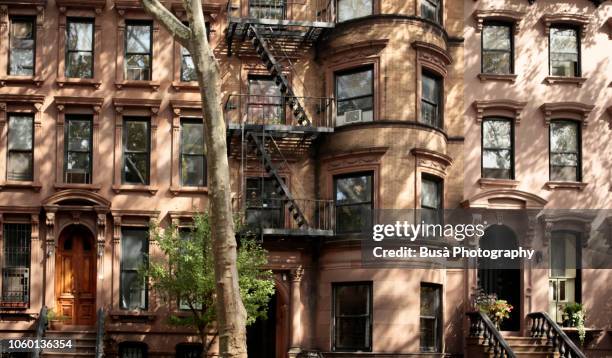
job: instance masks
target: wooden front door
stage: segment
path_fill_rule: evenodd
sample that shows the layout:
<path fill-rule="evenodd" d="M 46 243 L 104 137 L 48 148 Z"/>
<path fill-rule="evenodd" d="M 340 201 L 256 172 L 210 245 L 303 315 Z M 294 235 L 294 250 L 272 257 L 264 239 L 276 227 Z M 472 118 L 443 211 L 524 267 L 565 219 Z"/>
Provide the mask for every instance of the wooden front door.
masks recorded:
<path fill-rule="evenodd" d="M 56 255 L 56 296 L 58 300 L 56 310 L 64 324 L 85 325 L 93 325 L 95 320 L 95 302 L 96 288 L 95 273 L 96 267 L 95 248 L 92 236 L 87 230 L 81 228 L 75 229 L 68 228 L 60 238 Z"/>

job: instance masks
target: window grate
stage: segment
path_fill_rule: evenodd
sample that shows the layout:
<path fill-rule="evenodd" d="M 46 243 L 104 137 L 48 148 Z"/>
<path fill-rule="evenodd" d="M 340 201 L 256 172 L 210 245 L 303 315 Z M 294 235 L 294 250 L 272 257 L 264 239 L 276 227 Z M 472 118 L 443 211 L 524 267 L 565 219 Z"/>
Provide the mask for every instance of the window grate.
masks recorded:
<path fill-rule="evenodd" d="M 31 243 L 31 226 L 28 224 L 4 224 L 4 243 L 2 273 L 2 304 L 22 306 L 29 304 L 29 290 Z"/>

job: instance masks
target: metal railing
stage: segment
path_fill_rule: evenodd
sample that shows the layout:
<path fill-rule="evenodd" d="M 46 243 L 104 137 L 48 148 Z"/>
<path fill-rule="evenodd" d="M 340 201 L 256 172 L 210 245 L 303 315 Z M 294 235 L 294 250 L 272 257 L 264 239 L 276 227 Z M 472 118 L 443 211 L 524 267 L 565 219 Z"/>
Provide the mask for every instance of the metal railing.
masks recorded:
<path fill-rule="evenodd" d="M 499 331 L 487 315 L 479 311 L 475 311 L 466 313 L 470 320 L 470 325 L 469 336 L 482 338 L 485 345 L 488 346 L 490 356 L 494 358 L 516 358 L 515 354 L 512 350 Z"/>
<path fill-rule="evenodd" d="M 295 221 L 290 216 L 288 206 L 292 204 L 284 199 L 260 199 L 252 198 L 245 201 L 245 228 L 250 229 L 260 229 L 264 228 L 275 229 L 285 229 L 296 230 L 300 229 Z M 335 208 L 333 200 L 303 199 L 294 199 L 292 203 L 299 207 L 307 220 L 308 224 L 308 229 L 332 231 L 335 229 Z"/>
<path fill-rule="evenodd" d="M 104 345 L 105 323 L 105 313 L 103 308 L 98 308 L 97 321 L 96 343 L 95 352 L 95 358 L 102 358 L 104 355 Z"/>
<path fill-rule="evenodd" d="M 226 122 L 236 124 L 277 125 L 299 125 L 288 103 L 288 97 L 282 96 L 255 95 L 241 94 L 230 94 L 227 99 L 224 107 Z M 334 123 L 333 98 L 321 97 L 296 97 L 304 109 L 313 126 L 316 127 L 334 127 Z"/>
<path fill-rule="evenodd" d="M 335 1 L 331 0 L 309 0 L 303 1 L 285 0 L 229 0 L 227 6 L 227 11 L 229 19 L 236 18 L 244 18 L 262 20 L 283 20 L 296 21 L 323 22 L 334 23 L 336 18 Z"/>
<path fill-rule="evenodd" d="M 586 356 L 567 335 L 555 321 L 551 319 L 549 315 L 545 312 L 534 312 L 527 315 L 531 322 L 530 336 L 536 338 L 545 338 L 552 344 L 554 349 L 559 353 L 560 358 L 586 358 Z"/>
<path fill-rule="evenodd" d="M 47 329 L 48 325 L 48 310 L 46 306 L 43 306 L 40 310 L 36 328 L 36 333 L 35 333 L 37 341 L 43 338 Z M 32 356 L 34 358 L 40 357 L 41 351 L 40 347 L 39 347 L 33 351 Z"/>

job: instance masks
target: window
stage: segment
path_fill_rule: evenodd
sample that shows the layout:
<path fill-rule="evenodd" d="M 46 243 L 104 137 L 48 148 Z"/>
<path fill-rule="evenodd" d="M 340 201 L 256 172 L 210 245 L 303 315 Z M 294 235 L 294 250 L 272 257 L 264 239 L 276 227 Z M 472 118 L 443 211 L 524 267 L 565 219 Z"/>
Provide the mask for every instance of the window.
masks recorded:
<path fill-rule="evenodd" d="M 120 301 L 121 308 L 130 310 L 139 309 L 147 309 L 148 302 L 146 281 L 140 280 L 138 270 L 147 263 L 149 247 L 148 236 L 148 228 L 129 228 L 125 227 L 122 229 L 121 248 Z"/>
<path fill-rule="evenodd" d="M 35 31 L 36 33 L 35 19 L 28 17 L 15 17 L 10 19 L 10 44 L 9 67 L 9 75 L 24 76 L 34 76 L 35 54 Z"/>
<path fill-rule="evenodd" d="M 285 124 L 284 98 L 279 88 L 271 76 L 249 76 L 248 81 L 249 88 L 248 109 L 248 119 L 249 124 Z"/>
<path fill-rule="evenodd" d="M 443 221 L 443 181 L 436 177 L 424 174 L 423 173 L 421 180 L 421 220 L 426 223 L 431 224 L 441 224 Z"/>
<path fill-rule="evenodd" d="M 194 64 L 193 59 L 189 51 L 185 48 L 181 46 L 181 81 L 184 82 L 197 81 L 197 75 Z"/>
<path fill-rule="evenodd" d="M 183 119 L 181 122 L 181 159 L 180 164 L 181 180 L 182 186 L 206 186 L 206 159 L 204 153 L 204 126 L 201 119 Z"/>
<path fill-rule="evenodd" d="M 442 79 L 428 72 L 423 71 L 421 78 L 422 83 L 421 106 L 421 122 L 437 128 L 442 128 Z"/>
<path fill-rule="evenodd" d="M 434 22 L 441 24 L 442 22 L 442 11 L 441 0 L 421 0 L 421 17 Z"/>
<path fill-rule="evenodd" d="M 373 0 L 338 0 L 337 7 L 338 11 L 337 16 L 337 22 L 341 22 L 353 19 L 367 16 L 372 15 L 373 11 Z"/>
<path fill-rule="evenodd" d="M 92 143 L 92 120 L 90 116 L 76 115 L 67 115 L 65 129 L 65 152 L 64 179 L 65 183 L 77 183 L 86 184 L 91 183 Z"/>
<path fill-rule="evenodd" d="M 580 235 L 574 232 L 562 231 L 553 231 L 551 237 L 550 242 L 549 261 L 550 265 L 549 276 L 549 315 L 559 323 L 562 323 L 564 319 L 564 307 L 569 303 L 581 301 L 581 276 L 580 278 L 581 266 L 582 248 Z"/>
<path fill-rule="evenodd" d="M 510 24 L 496 23 L 485 23 L 482 33 L 482 73 L 491 74 L 509 74 L 513 73 L 513 44 L 512 27 Z"/>
<path fill-rule="evenodd" d="M 254 18 L 267 19 L 284 19 L 285 17 L 286 0 L 249 0 L 249 16 Z"/>
<path fill-rule="evenodd" d="M 7 180 L 22 181 L 33 181 L 33 154 L 34 132 L 34 120 L 33 116 L 27 115 L 21 115 L 9 114 L 8 133 L 8 157 Z"/>
<path fill-rule="evenodd" d="M 148 354 L 148 348 L 146 344 L 138 342 L 124 342 L 119 344 L 119 358 L 147 358 Z"/>
<path fill-rule="evenodd" d="M 366 229 L 371 222 L 373 203 L 372 196 L 373 192 L 372 173 L 365 173 L 363 174 L 353 174 L 340 176 L 334 178 L 335 203 L 336 211 L 336 229 L 337 233 L 356 233 Z"/>
<path fill-rule="evenodd" d="M 190 344 L 184 343 L 186 344 L 178 344 L 176 347 L 176 358 L 202 358 L 203 348 L 202 344 Z"/>
<path fill-rule="evenodd" d="M 442 322 L 442 286 L 433 284 L 428 284 L 422 283 L 420 290 L 420 348 L 421 352 L 441 352 Z"/>
<path fill-rule="evenodd" d="M 369 121 L 373 121 L 373 103 L 374 99 L 373 78 L 373 69 L 370 67 L 335 73 L 335 87 L 337 106 L 337 125 L 347 124 L 352 122 Z"/>
<path fill-rule="evenodd" d="M 579 123 L 573 121 L 563 120 L 558 120 L 550 122 L 550 181 L 581 181 L 581 133 Z"/>
<path fill-rule="evenodd" d="M 551 27 L 549 36 L 550 48 L 550 76 L 580 77 L 580 39 L 578 30 L 570 27 Z"/>
<path fill-rule="evenodd" d="M 485 178 L 514 179 L 514 147 L 513 132 L 514 130 L 512 120 L 503 118 L 485 118 L 482 123 L 482 176 Z"/>
<path fill-rule="evenodd" d="M 69 78 L 93 78 L 93 68 L 94 58 L 93 54 L 94 38 L 94 21 L 91 19 L 82 19 L 75 18 L 68 19 L 66 27 L 66 63 L 65 76 Z"/>
<path fill-rule="evenodd" d="M 284 227 L 284 207 L 282 197 L 276 191 L 276 179 L 259 177 L 260 178 L 247 178 L 246 187 L 246 222 L 248 227 L 265 228 L 280 228 Z"/>
<path fill-rule="evenodd" d="M 127 80 L 151 80 L 152 43 L 152 26 L 151 22 L 145 21 L 126 21 L 125 64 L 126 62 L 125 75 Z"/>
<path fill-rule="evenodd" d="M 138 184 L 149 185 L 150 163 L 150 138 L 149 119 L 138 117 L 124 117 L 123 158 L 123 184 Z"/>
<path fill-rule="evenodd" d="M 2 266 L 2 305 L 7 306 L 26 306 L 29 304 L 30 284 L 30 265 L 31 243 L 31 225 L 27 224 L 17 224 L 5 223 L 4 228 L 3 245 Z"/>
<path fill-rule="evenodd" d="M 371 351 L 372 323 L 372 283 L 368 282 L 366 283 L 343 283 L 333 284 L 333 349 L 336 351 Z"/>

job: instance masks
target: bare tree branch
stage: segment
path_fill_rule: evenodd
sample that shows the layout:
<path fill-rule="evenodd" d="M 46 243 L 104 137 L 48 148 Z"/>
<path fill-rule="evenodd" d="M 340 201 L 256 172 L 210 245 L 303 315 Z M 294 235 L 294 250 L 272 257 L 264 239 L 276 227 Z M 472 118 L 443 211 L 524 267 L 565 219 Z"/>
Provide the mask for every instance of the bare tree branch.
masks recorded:
<path fill-rule="evenodd" d="M 191 29 L 183 24 L 179 19 L 158 0 L 142 0 L 143 8 L 156 19 L 161 22 L 164 26 L 173 36 L 178 41 L 185 47 L 189 44 L 187 42 L 191 39 L 192 35 Z"/>

